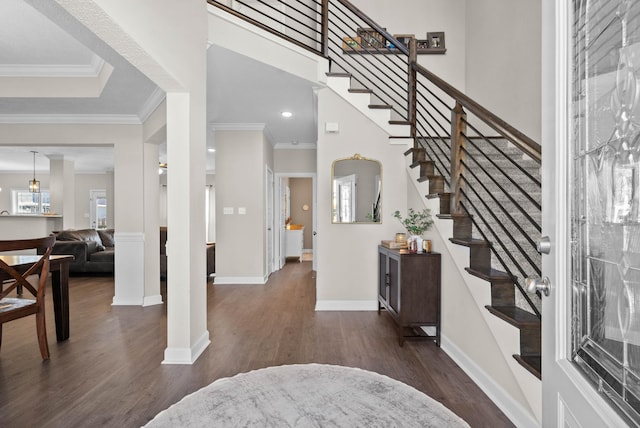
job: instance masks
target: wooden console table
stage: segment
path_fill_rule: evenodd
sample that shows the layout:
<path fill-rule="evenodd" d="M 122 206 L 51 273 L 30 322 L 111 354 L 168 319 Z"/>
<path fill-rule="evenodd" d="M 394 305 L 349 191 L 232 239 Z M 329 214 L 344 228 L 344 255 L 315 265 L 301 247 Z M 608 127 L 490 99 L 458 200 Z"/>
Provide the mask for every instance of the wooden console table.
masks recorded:
<path fill-rule="evenodd" d="M 401 347 L 407 339 L 426 339 L 435 340 L 437 346 L 440 346 L 440 303 L 441 281 L 441 253 L 409 253 L 405 250 L 397 250 L 379 246 L 378 312 L 385 308 L 394 320 L 397 326 Z M 435 334 L 428 334 L 420 327 L 435 327 Z"/>

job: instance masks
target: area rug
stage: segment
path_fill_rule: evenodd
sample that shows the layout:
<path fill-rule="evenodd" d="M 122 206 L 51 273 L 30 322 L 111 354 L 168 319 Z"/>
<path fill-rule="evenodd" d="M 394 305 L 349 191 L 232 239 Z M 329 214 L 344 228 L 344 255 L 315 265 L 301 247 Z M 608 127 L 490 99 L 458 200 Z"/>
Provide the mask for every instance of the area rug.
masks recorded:
<path fill-rule="evenodd" d="M 360 369 L 331 365 L 308 364 L 271 367 L 217 380 L 211 384 L 189 395 L 156 416 L 145 427 L 350 427 L 439 427 L 469 427 L 469 425 L 441 404 L 419 391 L 403 383 L 382 375 Z"/>

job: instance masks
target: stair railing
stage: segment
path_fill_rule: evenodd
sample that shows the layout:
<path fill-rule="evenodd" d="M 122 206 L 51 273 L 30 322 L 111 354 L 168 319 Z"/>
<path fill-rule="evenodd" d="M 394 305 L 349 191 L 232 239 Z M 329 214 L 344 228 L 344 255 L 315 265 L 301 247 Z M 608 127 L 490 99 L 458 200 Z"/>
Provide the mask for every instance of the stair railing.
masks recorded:
<path fill-rule="evenodd" d="M 330 59 L 332 73 L 347 73 L 351 78 L 351 91 L 372 92 L 371 107 L 391 108 L 394 122 L 409 124 L 415 147 L 424 149 L 428 160 L 433 162 L 433 174 L 444 178 L 445 190 L 452 194 L 452 213 L 470 215 L 479 239 L 492 242 L 491 250 L 499 264 L 513 279 L 523 302 L 540 318 L 539 299 L 535 304 L 524 290 L 524 277 L 541 274 L 540 259 L 534 239 L 541 233 L 541 216 L 539 168 L 541 160 L 541 149 L 539 145 L 470 98 L 419 64 L 415 39 L 406 46 L 347 0 L 206 0 L 211 4 L 250 22 L 299 46 Z"/>

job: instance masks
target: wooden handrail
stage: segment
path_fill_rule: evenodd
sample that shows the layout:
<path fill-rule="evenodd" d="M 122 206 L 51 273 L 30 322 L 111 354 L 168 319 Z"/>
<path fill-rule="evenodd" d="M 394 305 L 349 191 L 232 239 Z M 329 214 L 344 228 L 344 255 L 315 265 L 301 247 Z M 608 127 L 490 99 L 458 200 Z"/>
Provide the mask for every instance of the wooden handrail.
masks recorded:
<path fill-rule="evenodd" d="M 505 137 L 526 154 L 538 163 L 541 163 L 541 146 L 533 140 L 507 123 L 503 120 L 457 89 L 436 75 L 414 61 L 411 65 L 416 71 L 454 99 L 486 124 Z"/>
<path fill-rule="evenodd" d="M 286 40 L 295 45 L 311 52 L 327 58 L 326 53 L 321 52 L 312 48 L 297 40 L 262 23 L 243 14 L 238 12 L 231 8 L 215 0 L 206 0 L 208 4 L 216 7 L 238 18 L 248 22 L 263 30 Z M 320 46 L 323 51 L 325 46 Z"/>
<path fill-rule="evenodd" d="M 383 28 L 381 27 L 367 15 L 348 1 L 342 0 L 335 0 L 357 16 L 378 33 L 382 35 L 385 39 L 393 43 L 395 48 L 399 51 L 408 56 L 410 55 L 409 50 L 403 43 L 401 43 Z"/>

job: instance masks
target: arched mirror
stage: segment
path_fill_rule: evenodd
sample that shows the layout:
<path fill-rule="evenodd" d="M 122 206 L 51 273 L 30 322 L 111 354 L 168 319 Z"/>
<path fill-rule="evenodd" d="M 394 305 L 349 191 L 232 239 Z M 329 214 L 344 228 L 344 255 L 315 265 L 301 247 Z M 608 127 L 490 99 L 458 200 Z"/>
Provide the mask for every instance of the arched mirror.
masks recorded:
<path fill-rule="evenodd" d="M 365 158 L 356 154 L 350 158 L 335 160 L 332 164 L 332 223 L 381 223 L 381 165 L 379 161 Z"/>

